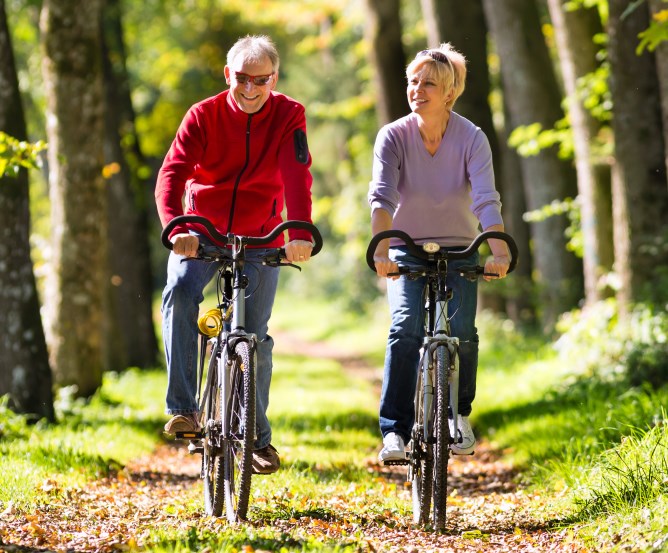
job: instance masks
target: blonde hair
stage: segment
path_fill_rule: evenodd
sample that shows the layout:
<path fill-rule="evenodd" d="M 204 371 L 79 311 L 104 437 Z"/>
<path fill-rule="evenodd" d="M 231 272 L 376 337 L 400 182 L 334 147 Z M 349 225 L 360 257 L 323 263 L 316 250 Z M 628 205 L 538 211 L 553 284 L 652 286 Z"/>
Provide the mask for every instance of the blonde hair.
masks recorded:
<path fill-rule="evenodd" d="M 443 43 L 437 48 L 432 48 L 420 51 L 406 69 L 406 75 L 408 79 L 414 74 L 424 69 L 441 85 L 444 92 L 453 92 L 446 105 L 447 109 L 451 110 L 455 102 L 461 95 L 465 89 L 466 71 L 466 58 L 449 43 Z"/>

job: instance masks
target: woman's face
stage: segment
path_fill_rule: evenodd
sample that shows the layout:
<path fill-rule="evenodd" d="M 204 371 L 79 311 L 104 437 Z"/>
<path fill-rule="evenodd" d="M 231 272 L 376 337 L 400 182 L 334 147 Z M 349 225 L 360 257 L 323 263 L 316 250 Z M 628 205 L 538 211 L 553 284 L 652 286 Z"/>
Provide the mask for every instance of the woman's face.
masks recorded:
<path fill-rule="evenodd" d="M 430 69 L 428 65 L 417 66 L 414 71 L 408 74 L 407 97 L 412 112 L 424 115 L 432 113 L 437 114 L 441 114 L 446 109 L 446 103 L 450 97 L 450 93 L 445 91 L 442 83 L 437 80 L 436 73 Z"/>
<path fill-rule="evenodd" d="M 230 92 L 241 110 L 250 114 L 258 112 L 270 96 L 271 91 L 275 88 L 278 76 L 274 71 L 270 60 L 266 57 L 260 62 L 243 62 L 239 59 L 232 62 L 232 66 L 225 66 L 224 70 L 226 82 L 230 87 Z"/>

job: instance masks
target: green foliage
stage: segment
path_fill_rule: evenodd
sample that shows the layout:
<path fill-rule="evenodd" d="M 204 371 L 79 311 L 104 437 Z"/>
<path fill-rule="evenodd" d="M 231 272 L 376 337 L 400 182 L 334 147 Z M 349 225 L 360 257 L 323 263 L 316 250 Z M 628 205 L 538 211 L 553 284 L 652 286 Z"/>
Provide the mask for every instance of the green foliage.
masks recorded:
<path fill-rule="evenodd" d="M 47 143 L 40 141 L 33 143 L 19 140 L 5 133 L 0 131 L 0 178 L 7 176 L 17 176 L 21 168 L 37 168 L 41 167 L 41 162 L 38 154 L 47 148 Z"/>
<path fill-rule="evenodd" d="M 563 359 L 578 359 L 578 368 L 581 372 L 609 382 L 616 381 L 629 386 L 648 386 L 657 389 L 668 383 L 668 316 L 664 310 L 648 305 L 636 305 L 626 319 L 620 320 L 617 310 L 617 305 L 615 299 L 608 299 L 589 307 L 585 310 L 577 310 L 562 316 L 557 328 L 562 334 L 555 346 Z"/>
<path fill-rule="evenodd" d="M 581 227 L 581 211 L 578 199 L 567 198 L 563 200 L 554 200 L 549 204 L 537 209 L 524 213 L 523 218 L 527 222 L 533 223 L 543 221 L 550 217 L 563 215 L 567 216 L 569 223 L 564 232 L 565 236 L 568 240 L 566 246 L 568 250 L 573 252 L 579 257 L 583 256 L 584 249 L 582 232 Z"/>
<path fill-rule="evenodd" d="M 652 20 L 648 29 L 638 34 L 640 41 L 636 49 L 636 54 L 641 55 L 646 49 L 652 52 L 662 43 L 668 40 L 668 8 L 660 11 L 652 15 Z"/>
<path fill-rule="evenodd" d="M 541 123 L 535 123 L 515 128 L 511 133 L 508 140 L 508 144 L 517 150 L 522 157 L 530 157 L 539 155 L 542 150 L 550 148 L 555 145 L 559 146 L 558 154 L 561 159 L 570 159 L 573 155 L 573 147 L 570 126 L 566 120 L 562 119 L 556 123 L 553 129 L 543 130 Z"/>

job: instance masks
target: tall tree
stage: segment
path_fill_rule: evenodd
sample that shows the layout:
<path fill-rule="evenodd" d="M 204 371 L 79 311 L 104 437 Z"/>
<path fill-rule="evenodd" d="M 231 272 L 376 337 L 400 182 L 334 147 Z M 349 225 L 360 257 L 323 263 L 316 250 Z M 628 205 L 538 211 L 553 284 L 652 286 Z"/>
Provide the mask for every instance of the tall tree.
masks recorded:
<path fill-rule="evenodd" d="M 101 384 L 103 364 L 103 341 L 107 263 L 107 230 L 106 191 L 103 176 L 103 106 L 100 34 L 101 0 L 44 0 L 40 20 L 42 56 L 42 68 L 47 100 L 47 134 L 49 142 L 49 179 L 53 246 L 50 271 L 47 277 L 46 318 L 52 365 L 58 384 L 77 385 L 79 396 L 91 396 Z"/>
<path fill-rule="evenodd" d="M 375 70 L 374 74 L 378 91 L 377 115 L 379 125 L 383 125 L 409 113 L 409 108 L 406 97 L 406 80 L 405 76 L 406 58 L 402 42 L 402 29 L 400 15 L 400 0 L 367 0 L 367 7 L 369 23 L 366 27 L 368 41 L 371 46 L 370 56 Z"/>
<path fill-rule="evenodd" d="M 611 271 L 614 258 L 612 234 L 612 204 L 609 168 L 596 161 L 592 146 L 601 128 L 600 122 L 596 120 L 585 106 L 583 94 L 578 88 L 578 80 L 595 72 L 599 65 L 597 59 L 598 49 L 592 37 L 603 31 L 597 7 L 583 7 L 574 11 L 569 5 L 571 0 L 548 0 L 548 7 L 553 24 L 559 60 L 568 102 L 568 111 L 572 127 L 583 240 L 583 261 L 585 300 L 591 304 L 604 296 L 604 289 L 601 285 L 601 277 Z"/>
<path fill-rule="evenodd" d="M 668 261 L 663 243 L 656 244 L 657 238 L 665 241 L 667 233 L 668 191 L 661 120 L 660 95 L 654 54 L 648 51 L 637 55 L 638 35 L 649 26 L 649 7 L 642 3 L 630 9 L 627 0 L 609 0 L 609 54 L 611 66 L 610 86 L 613 100 L 613 126 L 615 138 L 615 177 L 613 181 L 615 264 L 621 281 L 618 298 L 623 308 L 634 302 L 651 299 L 658 290 L 653 290 L 652 282 L 656 267 L 665 267 Z"/>
<path fill-rule="evenodd" d="M 522 263 L 514 274 L 514 282 L 518 277 L 526 283 L 530 282 L 529 234 L 527 225 L 522 219 L 525 205 L 521 185 L 521 174 L 513 173 L 511 180 L 506 180 L 506 175 L 510 176 L 510 167 L 517 163 L 517 159 L 509 160 L 509 172 L 504 171 L 505 155 L 517 156 L 509 149 L 501 149 L 489 100 L 491 88 L 487 46 L 488 38 L 487 24 L 481 0 L 470 0 L 466 2 L 455 0 L 421 0 L 429 45 L 435 46 L 443 42 L 450 42 L 467 57 L 467 77 L 465 91 L 457 101 L 455 111 L 468 118 L 481 128 L 489 140 L 494 162 L 497 187 L 501 192 L 506 230 L 512 234 L 522 253 Z M 518 321 L 521 313 L 523 319 L 530 318 L 531 307 L 527 293 L 508 294 L 505 307 L 512 318 Z M 501 304 L 500 298 L 492 296 L 488 289 L 482 291 L 482 303 L 487 307 Z"/>
<path fill-rule="evenodd" d="M 668 40 L 663 40 L 655 47 L 656 62 L 661 94 L 662 123 L 664 142 L 665 162 L 668 171 Z M 668 4 L 663 0 L 650 0 L 649 3 L 652 16 L 658 18 L 659 14 L 665 15 L 668 10 Z"/>
<path fill-rule="evenodd" d="M 552 128 L 562 116 L 560 91 L 541 29 L 539 14 L 534 0 L 484 0 L 485 14 L 500 58 L 503 93 L 509 116 L 506 122 L 510 129 L 538 123 L 545 129 Z M 564 216 L 553 216 L 531 225 L 533 243 L 532 256 L 537 283 L 539 287 L 542 325 L 551 328 L 560 314 L 574 307 L 582 296 L 582 265 L 566 248 L 565 230 L 567 223 Z M 574 169 L 558 158 L 556 148 L 542 149 L 537 155 L 521 158 L 522 176 L 528 209 L 538 210 L 552 203 L 576 195 Z"/>
<path fill-rule="evenodd" d="M 108 280 L 111 292 L 107 339 L 106 368 L 121 370 L 129 366 L 150 367 L 157 363 L 158 350 L 152 318 L 152 275 L 149 252 L 148 193 L 153 193 L 149 184 L 141 175 L 146 166 L 135 127 L 135 114 L 131 99 L 120 4 L 119 0 L 107 0 L 104 9 L 102 38 L 105 99 L 105 164 L 110 169 L 108 178 L 109 206 L 109 266 L 111 274 Z"/>
<path fill-rule="evenodd" d="M 0 395 L 9 394 L 10 406 L 18 412 L 32 414 L 40 418 L 54 419 L 52 379 L 44 333 L 40 316 L 40 306 L 30 253 L 30 219 L 27 169 L 21 168 L 16 176 L 0 175 L 0 292 L 0 352 Z M 6 17 L 5 0 L 0 0 L 0 130 L 22 141 L 27 140 L 26 124 L 19 89 L 12 46 Z"/>

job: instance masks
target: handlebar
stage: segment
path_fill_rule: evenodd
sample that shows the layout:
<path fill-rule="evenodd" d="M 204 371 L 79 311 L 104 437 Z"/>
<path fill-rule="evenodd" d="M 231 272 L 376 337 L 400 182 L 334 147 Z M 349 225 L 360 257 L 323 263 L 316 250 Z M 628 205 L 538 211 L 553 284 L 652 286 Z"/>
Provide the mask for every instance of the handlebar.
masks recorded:
<path fill-rule="evenodd" d="M 314 224 L 303 221 L 291 220 L 282 222 L 267 235 L 260 237 L 255 237 L 239 236 L 243 245 L 259 246 L 269 244 L 287 230 L 292 229 L 306 230 L 313 236 L 314 244 L 311 254 L 312 257 L 321 251 L 323 243 L 321 234 Z M 231 244 L 234 234 L 222 235 L 209 220 L 204 217 L 196 215 L 183 215 L 172 218 L 162 231 L 161 238 L 162 242 L 165 247 L 171 250 L 173 249 L 173 245 L 169 238 L 170 233 L 176 226 L 188 223 L 194 223 L 202 225 L 209 233 L 210 237 L 219 242 L 224 246 Z"/>
<path fill-rule="evenodd" d="M 399 239 L 405 243 L 410 253 L 416 257 L 428 261 L 432 261 L 440 259 L 452 260 L 465 258 L 476 252 L 482 243 L 488 239 L 499 239 L 505 242 L 508 246 L 511 254 L 511 258 L 508 273 L 512 272 L 516 267 L 518 259 L 518 251 L 517 246 L 512 236 L 504 232 L 498 231 L 485 231 L 478 235 L 466 249 L 454 251 L 442 251 L 442 248 L 438 251 L 434 253 L 428 253 L 415 243 L 413 239 L 405 232 L 397 229 L 381 231 L 372 238 L 367 249 L 366 258 L 368 266 L 375 272 L 375 263 L 373 258 L 378 245 L 382 240 L 390 238 L 395 238 Z"/>

